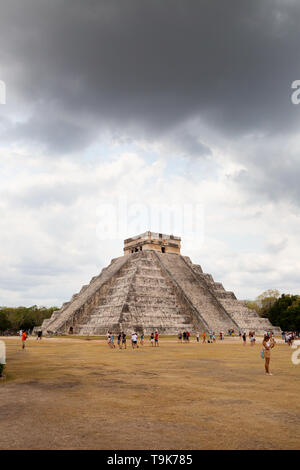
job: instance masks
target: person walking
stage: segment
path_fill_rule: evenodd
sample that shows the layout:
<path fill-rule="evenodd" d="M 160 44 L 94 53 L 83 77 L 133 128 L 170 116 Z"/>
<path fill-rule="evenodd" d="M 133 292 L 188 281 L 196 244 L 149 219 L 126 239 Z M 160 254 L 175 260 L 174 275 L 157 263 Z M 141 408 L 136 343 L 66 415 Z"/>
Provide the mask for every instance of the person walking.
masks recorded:
<path fill-rule="evenodd" d="M 144 344 L 144 333 L 143 331 L 140 337 L 140 343 L 142 347 Z"/>
<path fill-rule="evenodd" d="M 22 334 L 21 338 L 22 342 L 22 347 L 23 351 L 25 349 L 25 345 L 27 337 L 27 334 L 25 330 Z"/>
<path fill-rule="evenodd" d="M 256 341 L 255 335 L 253 331 L 250 339 L 250 342 L 251 346 L 254 346 Z"/>
<path fill-rule="evenodd" d="M 275 341 L 274 338 L 270 338 L 269 334 L 265 334 L 264 337 L 262 345 L 263 345 L 263 356 L 265 360 L 265 373 L 268 375 L 272 375 L 274 374 L 270 373 L 269 367 L 271 354 L 271 349 L 273 349 L 275 345 Z"/>
<path fill-rule="evenodd" d="M 246 346 L 246 332 L 244 332 L 242 336 L 243 341 L 243 345 Z"/>
<path fill-rule="evenodd" d="M 292 346 L 293 340 L 293 334 L 291 331 L 288 335 L 288 345 L 291 346 Z"/>
<path fill-rule="evenodd" d="M 122 346 L 121 342 L 122 338 L 122 334 L 120 331 L 118 335 L 117 342 L 120 350 L 121 348 L 122 350 Z"/>
<path fill-rule="evenodd" d="M 206 341 L 206 334 L 207 333 L 203 332 L 202 337 L 203 339 L 202 343 L 205 343 Z"/>
<path fill-rule="evenodd" d="M 113 350 L 115 348 L 114 339 L 114 334 L 112 331 L 110 338 L 110 346 Z"/>
<path fill-rule="evenodd" d="M 132 343 L 132 347 L 134 350 L 137 346 L 137 334 L 134 332 L 132 335 L 132 339 L 131 337 Z"/>
<path fill-rule="evenodd" d="M 160 345 L 158 343 L 159 335 L 157 330 L 155 333 L 154 339 L 155 341 L 155 347 L 157 347 Z"/>
<path fill-rule="evenodd" d="M 197 333 L 196 338 L 197 343 L 199 343 L 199 339 L 200 335 L 201 334 Z"/>
<path fill-rule="evenodd" d="M 151 345 L 153 348 L 154 342 L 154 334 L 152 331 L 150 338 Z"/>
<path fill-rule="evenodd" d="M 37 334 L 37 338 L 35 339 L 39 340 L 42 340 L 42 330 L 39 330 Z"/>
<path fill-rule="evenodd" d="M 127 349 L 126 346 L 126 333 L 124 332 L 122 332 L 122 347 L 123 345 L 125 349 Z"/>

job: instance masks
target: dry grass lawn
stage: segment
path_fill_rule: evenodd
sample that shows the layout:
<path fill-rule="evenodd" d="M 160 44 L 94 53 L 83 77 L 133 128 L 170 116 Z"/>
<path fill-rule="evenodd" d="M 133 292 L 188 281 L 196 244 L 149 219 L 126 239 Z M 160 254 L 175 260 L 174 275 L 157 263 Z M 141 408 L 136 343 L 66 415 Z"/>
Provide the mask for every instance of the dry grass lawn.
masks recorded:
<path fill-rule="evenodd" d="M 110 350 L 103 340 L 44 338 L 40 343 L 34 339 L 27 340 L 26 350 L 22 352 L 19 338 L 6 338 L 7 356 L 6 380 L 0 381 L 0 449 L 237 449 L 300 449 L 300 367 L 291 363 L 291 350 L 285 344 L 278 344 L 272 353 L 271 369 L 275 376 L 266 376 L 260 354 L 260 345 L 243 347 L 238 337 L 235 341 L 227 340 L 215 344 L 178 344 L 175 339 L 162 339 L 160 348 L 151 348 L 147 340 L 144 347 L 137 350 Z"/>

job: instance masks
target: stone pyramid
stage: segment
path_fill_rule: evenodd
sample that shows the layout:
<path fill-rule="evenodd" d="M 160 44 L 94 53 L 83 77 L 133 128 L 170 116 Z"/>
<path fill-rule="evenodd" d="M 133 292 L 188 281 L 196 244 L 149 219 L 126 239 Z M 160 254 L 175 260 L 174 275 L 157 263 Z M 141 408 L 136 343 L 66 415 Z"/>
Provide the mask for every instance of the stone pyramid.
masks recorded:
<path fill-rule="evenodd" d="M 144 332 L 148 334 L 157 329 L 162 334 L 176 334 L 180 331 L 188 330 L 192 332 L 201 331 L 226 332 L 233 328 L 235 332 L 255 330 L 258 334 L 271 329 L 276 335 L 281 331 L 272 325 L 267 319 L 260 318 L 255 312 L 247 308 L 243 301 L 237 300 L 234 294 L 225 290 L 221 283 L 214 282 L 212 276 L 204 273 L 199 265 L 193 264 L 189 258 L 180 254 L 180 238 L 167 235 L 148 232 L 141 235 L 125 240 L 124 256 L 112 260 L 111 264 L 85 286 L 47 320 L 43 322 L 42 329 L 45 334 L 103 335 L 110 331 Z"/>

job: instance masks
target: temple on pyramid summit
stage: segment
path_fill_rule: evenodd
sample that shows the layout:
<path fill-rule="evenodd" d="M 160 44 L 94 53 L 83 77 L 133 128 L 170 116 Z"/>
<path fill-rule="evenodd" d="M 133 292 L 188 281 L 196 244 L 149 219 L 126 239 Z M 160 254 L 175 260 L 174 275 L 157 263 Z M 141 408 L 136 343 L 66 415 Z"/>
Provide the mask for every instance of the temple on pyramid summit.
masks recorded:
<path fill-rule="evenodd" d="M 124 255 L 115 259 L 85 286 L 48 319 L 44 321 L 41 328 L 45 334 L 63 335 L 67 334 L 88 335 L 103 335 L 110 331 L 144 332 L 148 334 L 155 330 L 163 334 L 176 334 L 181 331 L 198 332 L 202 331 L 220 333 L 232 329 L 236 332 L 253 330 L 257 333 L 262 333 L 267 330 L 278 334 L 281 330 L 272 326 L 268 319 L 259 317 L 255 311 L 247 308 L 244 302 L 237 299 L 233 292 L 226 291 L 221 283 L 215 282 L 212 276 L 203 272 L 200 265 L 193 264 L 189 257 L 181 255 L 181 238 L 176 236 L 149 232 L 124 240 Z"/>

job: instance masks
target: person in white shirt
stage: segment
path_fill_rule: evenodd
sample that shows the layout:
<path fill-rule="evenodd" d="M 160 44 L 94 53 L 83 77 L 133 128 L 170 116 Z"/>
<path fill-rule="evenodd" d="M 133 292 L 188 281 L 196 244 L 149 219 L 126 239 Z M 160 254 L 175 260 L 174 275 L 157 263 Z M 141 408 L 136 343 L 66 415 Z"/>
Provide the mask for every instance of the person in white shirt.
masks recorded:
<path fill-rule="evenodd" d="M 134 333 L 132 335 L 131 341 L 132 339 L 132 348 L 136 348 L 137 346 L 137 338 L 138 340 L 137 335 L 138 334 Z"/>

